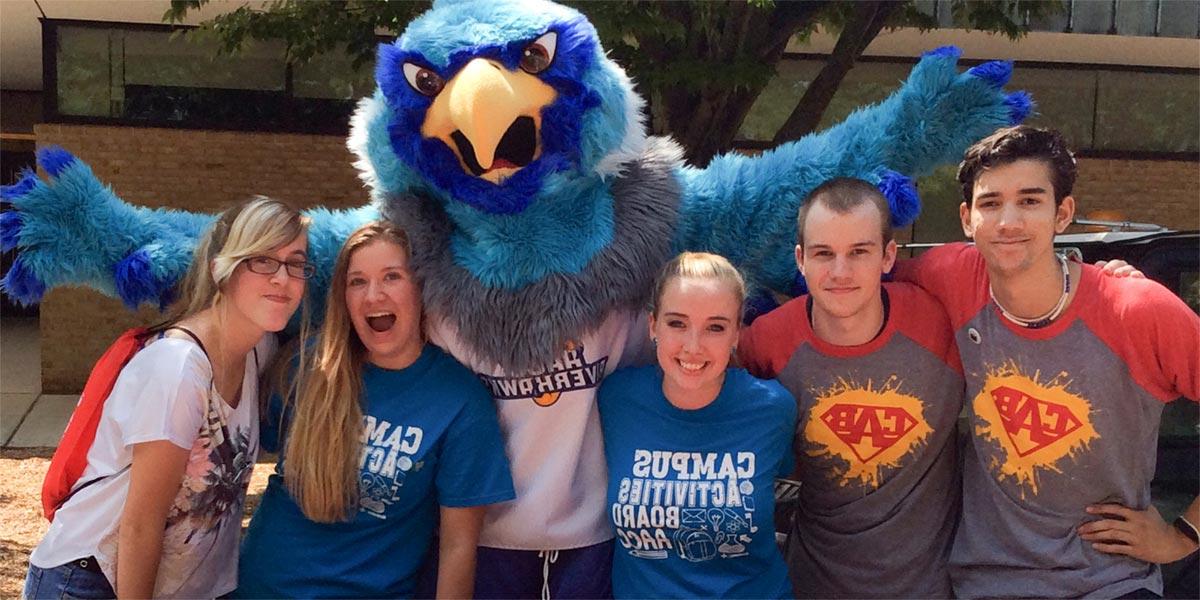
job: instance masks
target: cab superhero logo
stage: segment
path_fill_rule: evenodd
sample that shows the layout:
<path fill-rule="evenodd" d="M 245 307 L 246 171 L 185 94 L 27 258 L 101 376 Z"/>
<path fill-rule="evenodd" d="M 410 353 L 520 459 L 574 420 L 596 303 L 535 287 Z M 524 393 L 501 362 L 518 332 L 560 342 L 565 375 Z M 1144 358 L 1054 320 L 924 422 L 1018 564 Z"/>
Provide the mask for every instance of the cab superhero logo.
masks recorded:
<path fill-rule="evenodd" d="M 540 374 L 522 377 L 498 377 L 483 375 L 479 376 L 496 400 L 512 400 L 531 399 L 539 406 L 547 407 L 556 403 L 564 392 L 578 391 L 596 387 L 605 375 L 608 357 L 602 357 L 593 362 L 586 362 L 583 344 L 568 343 L 567 348 L 562 356 L 548 369 Z"/>
<path fill-rule="evenodd" d="M 804 433 L 810 456 L 830 456 L 842 459 L 828 469 L 830 476 L 843 485 L 857 484 L 877 488 L 882 481 L 884 469 L 896 468 L 926 440 L 932 431 L 924 416 L 924 406 L 918 398 L 899 392 L 899 379 L 893 376 L 877 389 L 870 379 L 864 383 L 841 379 L 829 388 L 815 392 L 816 401 Z"/>
<path fill-rule="evenodd" d="M 906 434 L 916 427 L 917 421 L 904 408 L 871 406 L 856 404 L 837 404 L 822 414 L 821 419 L 837 437 L 848 445 L 861 462 L 866 462 L 892 446 Z"/>
<path fill-rule="evenodd" d="M 1024 457 L 1064 438 L 1081 427 L 1082 423 L 1066 405 L 1040 400 L 1012 387 L 1000 386 L 990 392 L 1004 428 L 1018 455 Z"/>
<path fill-rule="evenodd" d="M 999 446 L 988 467 L 998 479 L 1017 482 L 1022 498 L 1027 492 L 1037 495 L 1040 477 L 1049 472 L 1061 472 L 1061 461 L 1071 460 L 1089 448 L 1091 442 L 1100 437 L 1090 422 L 1091 406 L 1086 400 L 1070 391 L 1066 372 L 1048 381 L 1043 381 L 1039 371 L 1026 375 L 1014 362 L 989 370 L 982 388 L 972 401 L 975 418 L 975 435 Z"/>

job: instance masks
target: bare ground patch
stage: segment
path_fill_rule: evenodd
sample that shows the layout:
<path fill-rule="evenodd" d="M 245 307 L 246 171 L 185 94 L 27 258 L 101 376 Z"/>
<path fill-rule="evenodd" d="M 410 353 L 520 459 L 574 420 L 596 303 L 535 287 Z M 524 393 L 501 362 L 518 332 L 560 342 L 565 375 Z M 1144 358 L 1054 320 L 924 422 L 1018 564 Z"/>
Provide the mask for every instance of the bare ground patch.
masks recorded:
<path fill-rule="evenodd" d="M 53 452 L 53 448 L 34 448 L 30 449 L 0 449 L 0 516 L 0 579 L 0 598 L 15 598 L 20 596 L 28 565 L 28 556 L 47 530 L 49 524 L 42 515 L 40 497 L 41 486 Z M 257 505 L 275 463 L 275 455 L 263 455 L 256 466 L 249 488 L 245 515 L 243 521 L 243 529 Z"/>

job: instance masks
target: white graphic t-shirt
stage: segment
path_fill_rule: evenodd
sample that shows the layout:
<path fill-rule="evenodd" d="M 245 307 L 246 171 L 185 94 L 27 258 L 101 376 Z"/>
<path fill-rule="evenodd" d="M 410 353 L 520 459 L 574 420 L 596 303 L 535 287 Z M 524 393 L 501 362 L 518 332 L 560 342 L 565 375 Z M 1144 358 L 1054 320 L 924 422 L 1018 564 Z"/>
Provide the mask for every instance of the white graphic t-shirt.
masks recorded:
<path fill-rule="evenodd" d="M 181 487 L 168 514 L 154 596 L 164 598 L 213 598 L 236 588 L 238 544 L 246 489 L 258 452 L 258 367 L 267 363 L 276 346 L 274 335 L 267 335 L 247 357 L 239 404 L 234 409 L 214 390 L 210 364 L 202 349 L 190 340 L 165 336 L 151 341 L 124 367 L 104 407 L 86 467 L 77 485 L 103 478 L 76 493 L 59 509 L 46 535 L 30 557 L 31 564 L 47 569 L 93 555 L 114 588 L 117 578 L 118 527 L 129 488 L 133 444 L 164 440 L 191 451 Z"/>
<path fill-rule="evenodd" d="M 605 512 L 605 488 L 607 477 L 596 397 L 600 381 L 619 366 L 648 359 L 649 337 L 645 314 L 619 310 L 608 317 L 597 330 L 570 342 L 553 364 L 531 373 L 508 373 L 475 357 L 450 326 L 431 318 L 429 337 L 479 376 L 495 400 L 516 491 L 516 500 L 489 507 L 480 536 L 480 546 L 525 550 L 571 549 L 596 544 L 613 537 Z"/>

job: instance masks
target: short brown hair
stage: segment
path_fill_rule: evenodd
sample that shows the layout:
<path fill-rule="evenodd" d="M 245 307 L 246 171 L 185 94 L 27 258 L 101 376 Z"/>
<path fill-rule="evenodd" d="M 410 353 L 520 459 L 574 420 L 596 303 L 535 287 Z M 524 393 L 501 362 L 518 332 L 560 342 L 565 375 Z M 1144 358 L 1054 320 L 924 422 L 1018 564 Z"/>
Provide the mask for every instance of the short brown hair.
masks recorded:
<path fill-rule="evenodd" d="M 1071 194 L 1077 173 L 1076 161 L 1060 133 L 1053 129 L 1021 125 L 1000 129 L 968 148 L 958 170 L 957 179 L 961 185 L 964 200 L 968 206 L 972 205 L 974 184 L 981 172 L 993 167 L 1009 164 L 1019 160 L 1034 160 L 1044 163 L 1049 170 L 1056 206 L 1060 205 L 1063 199 Z"/>
<path fill-rule="evenodd" d="M 861 179 L 845 177 L 838 177 L 826 181 L 810 192 L 797 213 L 797 244 L 804 246 L 804 230 L 810 208 L 818 203 L 838 214 L 844 215 L 861 205 L 870 204 L 875 206 L 881 216 L 881 234 L 884 246 L 893 239 L 893 230 L 890 207 L 886 198 L 877 187 Z"/>

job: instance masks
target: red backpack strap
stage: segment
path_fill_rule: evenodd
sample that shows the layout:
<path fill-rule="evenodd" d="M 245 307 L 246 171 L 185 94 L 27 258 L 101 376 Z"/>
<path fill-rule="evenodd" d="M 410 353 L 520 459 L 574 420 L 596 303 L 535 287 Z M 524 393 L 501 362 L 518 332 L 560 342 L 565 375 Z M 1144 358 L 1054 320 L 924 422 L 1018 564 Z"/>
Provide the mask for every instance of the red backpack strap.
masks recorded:
<path fill-rule="evenodd" d="M 75 486 L 87 466 L 87 456 L 93 443 L 106 400 L 111 393 L 120 372 L 143 345 L 148 329 L 138 327 L 124 332 L 105 352 L 95 364 L 59 444 L 54 454 L 42 488 L 42 502 L 44 514 L 52 522 L 56 510 L 79 488 Z"/>

